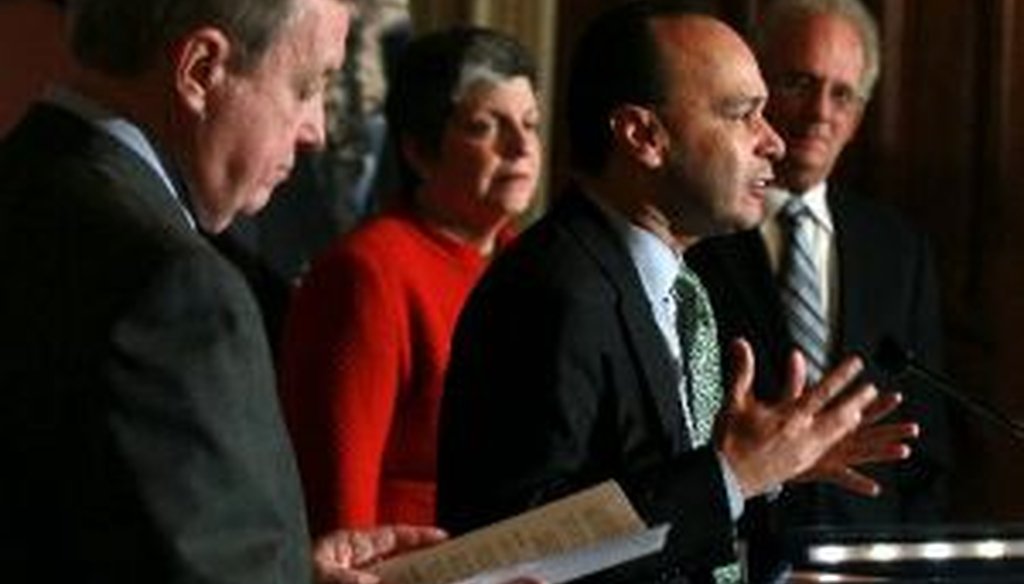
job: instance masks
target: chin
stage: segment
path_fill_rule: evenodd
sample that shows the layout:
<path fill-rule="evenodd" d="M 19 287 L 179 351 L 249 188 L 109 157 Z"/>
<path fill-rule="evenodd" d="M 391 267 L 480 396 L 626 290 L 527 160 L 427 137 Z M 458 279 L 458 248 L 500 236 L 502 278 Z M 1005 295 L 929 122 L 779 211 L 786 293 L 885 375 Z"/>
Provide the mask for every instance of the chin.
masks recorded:
<path fill-rule="evenodd" d="M 266 207 L 270 200 L 274 191 L 274 186 L 262 188 L 251 196 L 247 198 L 246 204 L 241 209 L 242 213 L 248 216 L 251 216 L 256 214 Z"/>
<path fill-rule="evenodd" d="M 512 215 L 518 215 L 523 213 L 530 208 L 534 198 L 533 190 L 525 192 L 510 192 L 502 194 L 499 198 L 501 207 L 506 212 Z"/>

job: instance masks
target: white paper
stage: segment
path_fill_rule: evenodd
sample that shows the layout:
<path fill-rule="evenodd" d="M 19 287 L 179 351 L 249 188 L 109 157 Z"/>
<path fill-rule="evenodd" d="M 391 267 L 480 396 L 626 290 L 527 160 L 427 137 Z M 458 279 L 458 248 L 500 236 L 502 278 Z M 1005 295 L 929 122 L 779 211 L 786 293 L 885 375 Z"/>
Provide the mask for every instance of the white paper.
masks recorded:
<path fill-rule="evenodd" d="M 561 584 L 637 558 L 657 552 L 663 549 L 670 526 L 666 524 L 654 528 L 604 541 L 568 552 L 483 573 L 460 581 L 455 584 L 504 584 L 517 577 L 531 577 L 542 581 L 546 584 Z"/>
<path fill-rule="evenodd" d="M 390 584 L 434 584 L 502 582 L 517 574 L 535 576 L 553 583 L 570 578 L 559 574 L 586 574 L 658 550 L 664 543 L 665 527 L 649 531 L 614 480 L 599 485 L 432 547 L 393 558 L 376 566 L 373 571 Z M 528 570 L 546 570 L 550 572 L 523 571 Z"/>

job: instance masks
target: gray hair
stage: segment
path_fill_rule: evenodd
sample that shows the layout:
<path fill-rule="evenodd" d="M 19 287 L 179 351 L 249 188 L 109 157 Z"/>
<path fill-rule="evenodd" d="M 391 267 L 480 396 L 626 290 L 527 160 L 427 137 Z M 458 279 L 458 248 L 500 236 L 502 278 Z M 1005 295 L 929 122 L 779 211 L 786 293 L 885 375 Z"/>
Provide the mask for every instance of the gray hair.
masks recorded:
<path fill-rule="evenodd" d="M 536 87 L 536 67 L 531 53 L 517 39 L 498 31 L 472 26 L 460 26 L 424 35 L 411 41 L 400 57 L 386 99 L 386 117 L 395 143 L 400 145 L 405 137 L 413 140 L 424 152 L 436 154 L 440 151 L 443 134 L 466 90 L 480 82 L 497 82 L 522 76 L 529 81 L 532 89 Z M 401 178 L 406 191 L 413 192 L 421 179 L 403 155 L 399 159 Z"/>
<path fill-rule="evenodd" d="M 298 0 L 70 0 L 69 8 L 72 51 L 79 62 L 86 66 L 114 75 L 131 76 L 140 74 L 154 64 L 161 51 L 192 30 L 204 26 L 213 26 L 223 31 L 232 41 L 237 52 L 233 57 L 232 65 L 242 70 L 250 69 L 257 63 L 298 10 Z"/>
<path fill-rule="evenodd" d="M 865 100 L 869 99 L 880 74 L 881 53 L 879 28 L 875 19 L 859 0 L 775 0 L 768 4 L 762 18 L 758 38 L 758 46 L 763 51 L 774 39 L 776 34 L 783 33 L 787 25 L 811 16 L 820 15 L 836 16 L 845 20 L 853 26 L 860 38 L 864 60 L 864 67 L 859 84 L 858 90 Z"/>

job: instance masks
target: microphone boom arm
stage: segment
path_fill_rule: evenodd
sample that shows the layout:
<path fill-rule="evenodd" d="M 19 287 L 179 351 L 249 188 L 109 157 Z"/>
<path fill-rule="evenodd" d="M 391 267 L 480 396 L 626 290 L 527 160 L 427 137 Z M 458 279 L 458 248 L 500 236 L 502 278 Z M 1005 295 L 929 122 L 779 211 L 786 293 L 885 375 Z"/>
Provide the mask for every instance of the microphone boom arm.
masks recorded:
<path fill-rule="evenodd" d="M 958 390 L 947 378 L 915 362 L 912 355 L 891 338 L 886 338 L 881 341 L 875 353 L 875 359 L 880 368 L 897 380 L 909 375 L 923 379 L 928 386 L 941 393 L 972 413 L 993 423 L 1008 432 L 1018 440 L 1024 441 L 1024 425 L 1004 414 L 983 400 Z"/>

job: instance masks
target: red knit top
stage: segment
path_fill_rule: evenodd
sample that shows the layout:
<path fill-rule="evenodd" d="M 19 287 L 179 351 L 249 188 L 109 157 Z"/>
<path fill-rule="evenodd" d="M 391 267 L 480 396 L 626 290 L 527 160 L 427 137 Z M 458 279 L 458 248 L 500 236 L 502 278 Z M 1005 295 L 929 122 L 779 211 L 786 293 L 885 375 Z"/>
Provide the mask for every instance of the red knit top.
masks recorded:
<path fill-rule="evenodd" d="M 376 217 L 338 240 L 316 261 L 293 297 L 282 343 L 281 384 L 282 399 L 303 479 L 311 528 L 315 536 L 340 527 L 354 528 L 397 522 L 430 525 L 434 523 L 437 421 L 451 337 L 459 313 L 468 294 L 486 266 L 486 259 L 475 249 L 440 234 L 409 214 L 391 213 Z"/>

